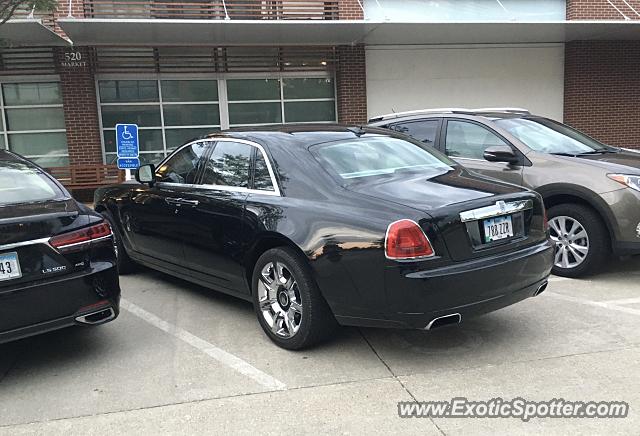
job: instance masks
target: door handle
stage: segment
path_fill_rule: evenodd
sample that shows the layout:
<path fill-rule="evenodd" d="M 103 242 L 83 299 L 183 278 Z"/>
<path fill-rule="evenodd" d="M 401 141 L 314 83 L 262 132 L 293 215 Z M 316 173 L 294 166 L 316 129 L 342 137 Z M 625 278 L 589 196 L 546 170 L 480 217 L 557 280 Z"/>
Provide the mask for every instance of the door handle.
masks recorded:
<path fill-rule="evenodd" d="M 194 207 L 198 205 L 200 201 L 196 200 L 189 200 L 181 198 L 165 198 L 166 203 L 171 205 L 178 206 L 187 206 Z"/>
<path fill-rule="evenodd" d="M 200 204 L 198 200 L 191 200 L 183 199 L 179 199 L 179 203 L 180 205 L 184 205 L 194 207 Z"/>

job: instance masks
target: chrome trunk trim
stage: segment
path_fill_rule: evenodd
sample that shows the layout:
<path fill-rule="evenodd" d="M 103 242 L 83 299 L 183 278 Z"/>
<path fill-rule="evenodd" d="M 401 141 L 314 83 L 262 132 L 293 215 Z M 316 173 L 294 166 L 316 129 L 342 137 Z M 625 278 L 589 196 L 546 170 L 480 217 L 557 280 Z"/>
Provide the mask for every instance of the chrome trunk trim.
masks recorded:
<path fill-rule="evenodd" d="M 462 212 L 460 214 L 460 218 L 462 222 L 467 222 L 480 220 L 503 215 L 507 215 L 526 210 L 533 209 L 533 201 L 529 199 L 527 200 L 521 200 L 510 202 L 498 201 L 493 205 Z"/>

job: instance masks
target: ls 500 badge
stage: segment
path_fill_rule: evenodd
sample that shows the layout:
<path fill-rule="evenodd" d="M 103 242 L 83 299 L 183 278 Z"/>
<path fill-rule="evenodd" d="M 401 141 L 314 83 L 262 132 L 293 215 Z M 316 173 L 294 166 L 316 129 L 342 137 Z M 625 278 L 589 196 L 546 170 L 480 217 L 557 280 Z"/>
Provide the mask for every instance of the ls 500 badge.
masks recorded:
<path fill-rule="evenodd" d="M 62 272 L 66 270 L 68 268 L 65 266 L 55 266 L 57 267 L 46 268 L 41 270 L 42 272 L 42 274 L 46 274 Z"/>

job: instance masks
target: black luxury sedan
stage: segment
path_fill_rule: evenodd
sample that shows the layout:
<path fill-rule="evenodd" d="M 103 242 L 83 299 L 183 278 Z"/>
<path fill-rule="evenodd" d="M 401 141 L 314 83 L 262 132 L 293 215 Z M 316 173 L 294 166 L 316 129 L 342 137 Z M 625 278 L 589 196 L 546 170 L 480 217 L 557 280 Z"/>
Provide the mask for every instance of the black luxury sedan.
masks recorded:
<path fill-rule="evenodd" d="M 370 120 L 371 126 L 382 127 L 410 135 L 425 144 L 432 146 L 471 170 L 482 175 L 536 190 L 542 195 L 547 208 L 551 237 L 557 247 L 553 274 L 569 277 L 579 277 L 596 272 L 603 263 L 613 257 L 640 254 L 640 153 L 636 150 L 627 150 L 606 145 L 569 126 L 519 108 L 441 109 L 421 110 L 383 115 Z"/>
<path fill-rule="evenodd" d="M 227 131 L 182 145 L 156 167 L 149 164 L 138 169 L 137 182 L 102 188 L 96 192 L 95 207 L 114 228 L 121 272 L 128 271 L 138 263 L 253 302 L 260 325 L 275 343 L 290 350 L 306 347 L 329 335 L 336 324 L 363 326 L 429 329 L 492 311 L 536 295 L 545 290 L 554 258 L 554 246 L 550 240 L 541 196 L 535 192 L 476 176 L 429 146 L 388 130 L 315 125 Z"/>
<path fill-rule="evenodd" d="M 74 325 L 97 325 L 113 320 L 118 316 L 120 294 L 115 247 L 111 228 L 100 215 L 74 200 L 60 184 L 39 167 L 15 154 L 0 149 L 0 343 Z"/>

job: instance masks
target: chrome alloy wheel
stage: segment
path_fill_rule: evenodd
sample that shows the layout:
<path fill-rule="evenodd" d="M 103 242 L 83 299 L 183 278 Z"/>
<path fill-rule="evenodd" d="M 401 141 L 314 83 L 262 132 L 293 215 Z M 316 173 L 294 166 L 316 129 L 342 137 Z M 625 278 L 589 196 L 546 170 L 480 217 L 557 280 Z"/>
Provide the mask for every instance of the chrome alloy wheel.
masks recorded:
<path fill-rule="evenodd" d="M 589 252 L 589 238 L 587 233 L 582 224 L 573 218 L 566 216 L 558 216 L 549 220 L 551 238 L 556 244 L 555 266 L 565 269 L 575 268 L 584 262 Z"/>
<path fill-rule="evenodd" d="M 278 336 L 285 338 L 291 338 L 298 332 L 302 319 L 302 306 L 297 281 L 286 265 L 280 262 L 269 262 L 261 271 L 257 287 L 260 310 L 265 320 L 270 327 L 272 332 Z"/>

